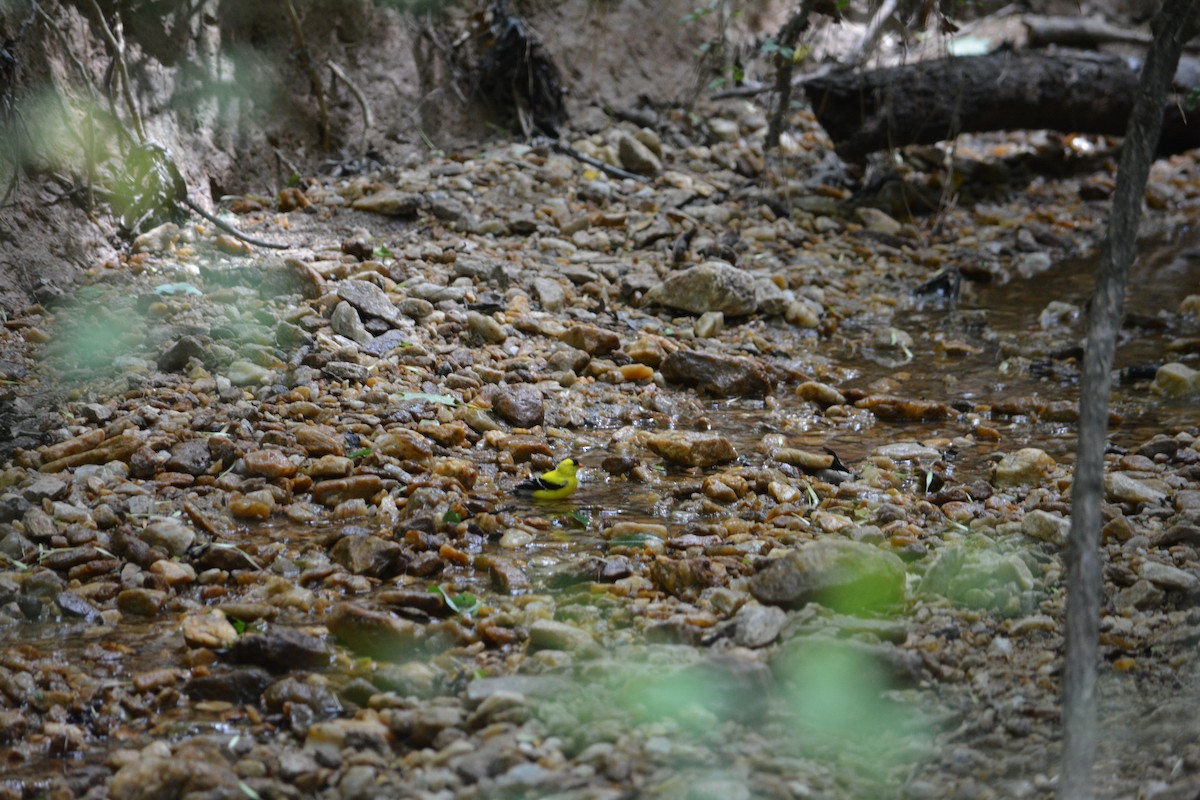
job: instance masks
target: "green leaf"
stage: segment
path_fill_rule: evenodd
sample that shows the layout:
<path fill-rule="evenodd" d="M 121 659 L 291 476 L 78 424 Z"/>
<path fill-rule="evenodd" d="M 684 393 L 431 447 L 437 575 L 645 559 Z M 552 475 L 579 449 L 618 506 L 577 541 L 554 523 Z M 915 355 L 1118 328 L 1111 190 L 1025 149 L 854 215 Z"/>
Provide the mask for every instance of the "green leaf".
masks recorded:
<path fill-rule="evenodd" d="M 348 457 L 352 459 L 362 458 L 370 455 L 372 452 L 371 448 L 367 447 L 364 447 L 349 454 Z"/>
<path fill-rule="evenodd" d="M 454 602 L 456 606 L 456 612 L 464 616 L 469 616 L 477 611 L 481 604 L 477 597 L 470 593 L 462 593 L 454 597 Z"/>
<path fill-rule="evenodd" d="M 288 186 L 294 188 L 299 186 L 301 182 L 301 175 L 294 173 L 289 176 L 287 183 Z"/>
<path fill-rule="evenodd" d="M 234 628 L 240 638 L 245 634 L 247 627 L 247 623 L 243 620 L 233 617 L 227 619 Z"/>
<path fill-rule="evenodd" d="M 463 521 L 464 517 L 458 512 L 453 510 L 449 510 L 444 513 L 442 520 L 444 524 L 457 524 Z"/>
<path fill-rule="evenodd" d="M 590 528 L 591 522 L 591 516 L 590 512 L 584 509 L 575 509 L 568 517 L 580 526 L 584 530 Z"/>
<path fill-rule="evenodd" d="M 373 253 L 374 257 L 378 259 L 391 258 L 393 254 L 386 244 L 380 244 L 374 248 Z"/>

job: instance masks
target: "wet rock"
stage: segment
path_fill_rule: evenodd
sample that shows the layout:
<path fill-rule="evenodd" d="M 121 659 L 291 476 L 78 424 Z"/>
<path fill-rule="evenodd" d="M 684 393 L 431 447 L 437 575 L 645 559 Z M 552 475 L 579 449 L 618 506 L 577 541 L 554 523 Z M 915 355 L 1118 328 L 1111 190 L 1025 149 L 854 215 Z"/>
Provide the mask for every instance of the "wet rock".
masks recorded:
<path fill-rule="evenodd" d="M 282 451 L 271 449 L 265 449 L 249 452 L 243 457 L 246 470 L 249 474 L 262 476 L 270 479 L 287 478 L 293 477 L 298 471 L 297 465 Z"/>
<path fill-rule="evenodd" d="M 529 636 L 530 646 L 535 649 L 561 650 L 586 655 L 597 655 L 600 649 L 591 633 L 566 623 L 544 619 L 535 621 L 529 628 Z"/>
<path fill-rule="evenodd" d="M 1026 514 L 1021 522 L 1021 532 L 1027 536 L 1062 547 L 1066 545 L 1071 523 L 1070 519 L 1066 519 L 1042 510 L 1036 509 Z"/>
<path fill-rule="evenodd" d="M 544 277 L 536 277 L 532 282 L 533 292 L 544 311 L 553 312 L 561 311 L 566 306 L 566 296 L 563 288 L 559 281 Z"/>
<path fill-rule="evenodd" d="M 207 441 L 201 439 L 190 439 L 176 444 L 171 448 L 169 457 L 165 464 L 165 470 L 196 476 L 204 474 L 208 469 L 211 463 L 211 458 Z"/>
<path fill-rule="evenodd" d="M 343 300 L 334 309 L 330 317 L 330 326 L 333 332 L 346 337 L 360 344 L 367 344 L 373 337 L 364 326 L 356 309 L 349 303 Z"/>
<path fill-rule="evenodd" d="M 310 456 L 317 457 L 327 455 L 334 455 L 341 456 L 345 455 L 343 438 L 332 428 L 324 425 L 301 426 L 293 431 L 293 435 L 298 445 L 303 448 Z"/>
<path fill-rule="evenodd" d="M 183 370 L 191 359 L 195 359 L 203 363 L 210 359 L 208 351 L 200 340 L 193 336 L 188 335 L 180 338 L 158 357 L 157 362 L 159 369 L 165 372 L 178 372 Z"/>
<path fill-rule="evenodd" d="M 621 344 L 619 337 L 613 332 L 594 325 L 584 324 L 578 324 L 568 329 L 561 338 L 563 342 L 592 356 L 604 356 L 618 349 Z"/>
<path fill-rule="evenodd" d="M 123 614 L 148 617 L 156 616 L 166 600 L 166 595 L 163 591 L 141 588 L 122 590 L 117 597 L 117 607 Z"/>
<path fill-rule="evenodd" d="M 226 376 L 234 386 L 251 386 L 267 384 L 273 379 L 274 373 L 266 368 L 245 360 L 234 360 L 226 370 Z"/>
<path fill-rule="evenodd" d="M 708 311 L 701 315 L 695 323 L 694 328 L 695 335 L 699 338 L 713 338 L 719 335 L 724 328 L 724 314 L 719 311 Z"/>
<path fill-rule="evenodd" d="M 920 421 L 946 419 L 954 417 L 956 413 L 953 408 L 937 401 L 931 401 L 885 395 L 871 395 L 855 401 L 855 407 L 870 410 L 878 419 L 890 421 Z"/>
<path fill-rule="evenodd" d="M 814 600 L 833 610 L 855 612 L 882 610 L 904 600 L 905 569 L 902 561 L 896 556 L 871 545 L 850 541 L 824 539 L 807 543 L 770 562 L 750 579 L 748 589 L 761 603 L 797 609 Z"/>
<path fill-rule="evenodd" d="M 389 297 L 379 286 L 367 280 L 342 280 L 338 285 L 337 296 L 362 314 L 381 319 L 394 326 L 398 326 L 401 320 L 401 314 Z"/>
<path fill-rule="evenodd" d="M 618 157 L 623 167 L 632 172 L 643 175 L 652 176 L 657 174 L 662 170 L 662 165 L 658 156 L 646 145 L 633 136 L 624 133 L 618 140 Z"/>
<path fill-rule="evenodd" d="M 27 486 L 21 490 L 21 494 L 28 502 L 39 504 L 48 499 L 57 499 L 66 492 L 68 484 L 64 481 L 52 475 L 39 475 Z"/>
<path fill-rule="evenodd" d="M 273 493 L 269 490 L 263 489 L 250 492 L 244 495 L 237 493 L 232 494 L 229 499 L 229 510 L 232 515 L 240 519 L 251 519 L 264 520 L 269 518 L 275 510 L 276 502 Z"/>
<path fill-rule="evenodd" d="M 373 536 L 353 535 L 341 538 L 330 551 L 331 558 L 354 574 L 363 574 L 379 578 L 391 577 L 403 571 L 405 563 L 403 548 L 396 543 Z"/>
<path fill-rule="evenodd" d="M 161 549 L 171 556 L 178 557 L 184 555 L 195 540 L 196 536 L 195 532 L 189 525 L 174 519 L 163 519 L 152 522 L 143 529 L 140 535 L 141 539 L 151 546 Z"/>
<path fill-rule="evenodd" d="M 1151 385 L 1152 391 L 1166 397 L 1186 397 L 1200 392 L 1200 372 L 1181 363 L 1172 362 L 1163 365 L 1158 369 Z"/>
<path fill-rule="evenodd" d="M 381 435 L 374 440 L 373 449 L 380 454 L 402 460 L 421 459 L 431 456 L 433 451 L 431 442 L 418 432 L 405 428 L 398 428 Z"/>
<path fill-rule="evenodd" d="M 678 350 L 667 355 L 661 365 L 662 376 L 669 381 L 695 387 L 701 391 L 721 397 L 744 397 L 759 398 L 767 396 L 772 390 L 772 379 L 759 361 L 745 357 L 714 354 L 685 350 Z"/>
<path fill-rule="evenodd" d="M 422 642 L 420 630 L 417 624 L 389 613 L 370 610 L 353 603 L 343 603 L 334 607 L 326 622 L 327 629 L 343 644 L 358 654 L 385 660 L 402 661 L 420 655 Z"/>
<path fill-rule="evenodd" d="M 55 599 L 56 604 L 65 616 L 85 619 L 90 622 L 95 622 L 102 619 L 99 610 L 85 599 L 72 592 L 60 592 Z"/>
<path fill-rule="evenodd" d="M 1042 450 L 1035 448 L 1024 448 L 1013 453 L 1006 454 L 994 468 L 993 482 L 1000 487 L 1008 487 L 1035 484 L 1049 476 L 1056 466 L 1055 460 Z"/>
<path fill-rule="evenodd" d="M 723 262 L 710 261 L 670 275 L 664 282 L 650 289 L 645 296 L 646 302 L 655 304 L 697 315 L 710 311 L 720 311 L 728 317 L 744 316 L 755 312 L 758 304 L 756 282 L 751 274 Z"/>
<path fill-rule="evenodd" d="M 140 758 L 120 768 L 113 776 L 107 787 L 107 794 L 114 800 L 161 800 L 165 798 L 180 798 L 187 795 L 234 796 L 241 794 L 238 788 L 238 778 L 226 760 L 221 748 L 214 742 L 203 739 L 195 739 L 179 745 L 171 755 L 156 755 Z"/>
<path fill-rule="evenodd" d="M 1166 502 L 1166 493 L 1144 481 L 1132 477 L 1122 472 L 1107 473 L 1104 479 L 1107 502 L 1138 504 L 1142 503 L 1158 505 Z"/>
<path fill-rule="evenodd" d="M 518 427 L 531 428 L 544 423 L 544 402 L 542 394 L 536 387 L 526 384 L 519 384 L 504 389 L 493 398 L 493 410 L 504 420 Z"/>
<path fill-rule="evenodd" d="M 1200 588 L 1200 576 L 1195 571 L 1187 570 L 1153 561 L 1147 560 L 1142 563 L 1139 572 L 1141 578 L 1166 591 L 1190 592 Z"/>
<path fill-rule="evenodd" d="M 205 612 L 189 614 L 182 619 L 181 628 L 185 642 L 189 647 L 198 648 L 221 649 L 232 645 L 239 637 L 237 630 L 220 611 L 213 610 Z"/>
<path fill-rule="evenodd" d="M 261 701 L 263 692 L 271 685 L 274 680 L 268 672 L 259 668 L 242 666 L 234 669 L 217 669 L 207 674 L 193 676 L 186 685 L 185 691 L 189 697 L 195 700 L 208 700 L 239 704 L 256 704 Z"/>
<path fill-rule="evenodd" d="M 903 225 L 879 209 L 868 207 L 860 207 L 855 210 L 856 215 L 866 230 L 890 236 L 896 236 L 902 231 Z"/>
<path fill-rule="evenodd" d="M 673 596 L 688 600 L 693 600 L 698 597 L 700 592 L 711 587 L 727 585 L 728 579 L 727 570 L 723 564 L 707 558 L 672 558 L 659 555 L 651 565 L 650 578 L 659 589 Z"/>
<path fill-rule="evenodd" d="M 778 638 L 787 621 L 787 614 L 779 607 L 754 603 L 745 603 L 734 616 L 734 640 L 737 645 L 752 648 L 764 647 Z"/>
<path fill-rule="evenodd" d="M 1028 565 L 1016 554 L 973 547 L 951 546 L 940 551 L 919 585 L 919 592 L 940 595 L 960 606 L 977 609 L 989 609 L 1011 616 L 1028 612 L 1029 593 L 1036 585 Z"/>
<path fill-rule="evenodd" d="M 1159 607 L 1164 603 L 1166 595 L 1163 590 L 1150 581 L 1143 578 L 1138 580 L 1132 585 L 1118 591 L 1113 599 L 1113 603 L 1118 610 L 1129 608 L 1140 610 L 1146 610 Z"/>
<path fill-rule="evenodd" d="M 317 479 L 344 478 L 353 474 L 354 464 L 352 459 L 340 456 L 326 455 L 315 460 L 305 468 L 304 474 Z"/>
<path fill-rule="evenodd" d="M 673 463 L 693 467 L 706 467 L 731 461 L 737 458 L 737 453 L 729 440 L 715 433 L 694 432 L 674 430 L 654 434 L 646 440 L 647 447 L 661 457 Z"/>
<path fill-rule="evenodd" d="M 245 635 L 235 642 L 229 653 L 235 663 L 259 666 L 276 673 L 302 669 L 314 669 L 329 665 L 330 655 L 322 640 L 291 628 L 274 628 L 266 633 Z"/>
<path fill-rule="evenodd" d="M 475 311 L 469 311 L 467 315 L 468 326 L 472 333 L 485 343 L 503 343 L 508 337 L 502 326 L 494 317 Z"/>

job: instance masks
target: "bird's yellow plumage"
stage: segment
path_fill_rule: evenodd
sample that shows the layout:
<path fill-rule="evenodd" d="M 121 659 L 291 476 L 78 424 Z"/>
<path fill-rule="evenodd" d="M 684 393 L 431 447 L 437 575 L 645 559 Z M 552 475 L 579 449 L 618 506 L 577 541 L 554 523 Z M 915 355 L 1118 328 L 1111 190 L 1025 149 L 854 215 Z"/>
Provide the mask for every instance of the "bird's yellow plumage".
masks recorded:
<path fill-rule="evenodd" d="M 578 465 L 572 458 L 566 458 L 559 462 L 555 469 L 545 472 L 538 476 L 519 484 L 514 491 L 518 496 L 528 496 L 538 500 L 559 500 L 568 497 L 574 493 L 578 487 L 577 471 Z"/>

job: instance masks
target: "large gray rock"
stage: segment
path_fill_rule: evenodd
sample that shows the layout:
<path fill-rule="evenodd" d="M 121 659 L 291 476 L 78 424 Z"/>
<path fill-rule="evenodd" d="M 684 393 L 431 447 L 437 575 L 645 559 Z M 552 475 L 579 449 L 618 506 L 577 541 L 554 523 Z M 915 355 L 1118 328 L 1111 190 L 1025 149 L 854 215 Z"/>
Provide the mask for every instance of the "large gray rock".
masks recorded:
<path fill-rule="evenodd" d="M 817 540 L 790 551 L 761 570 L 749 582 L 749 590 L 761 603 L 797 609 L 813 601 L 838 611 L 853 612 L 884 610 L 902 601 L 905 595 L 905 570 L 903 562 L 895 555 L 868 544 L 845 540 Z"/>
<path fill-rule="evenodd" d="M 344 280 L 338 286 L 337 293 L 339 297 L 364 314 L 382 319 L 394 326 L 399 326 L 402 315 L 383 290 L 374 284 L 367 281 L 357 280 Z"/>
<path fill-rule="evenodd" d="M 721 311 L 727 316 L 743 316 L 754 313 L 758 307 L 759 290 L 756 281 L 750 273 L 720 261 L 710 261 L 670 275 L 665 281 L 649 290 L 645 296 L 647 302 L 698 315 L 710 311 Z"/>

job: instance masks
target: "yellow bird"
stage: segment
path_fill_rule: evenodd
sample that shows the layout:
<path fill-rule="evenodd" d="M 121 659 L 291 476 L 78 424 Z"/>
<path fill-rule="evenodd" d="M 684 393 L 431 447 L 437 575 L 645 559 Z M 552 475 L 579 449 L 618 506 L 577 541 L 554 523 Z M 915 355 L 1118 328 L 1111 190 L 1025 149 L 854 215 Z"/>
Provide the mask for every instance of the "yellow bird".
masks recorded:
<path fill-rule="evenodd" d="M 538 476 L 523 482 L 515 487 L 514 492 L 519 496 L 531 497 L 536 500 L 559 500 L 567 498 L 575 492 L 578 487 L 577 470 L 578 464 L 571 458 L 566 458 L 559 462 L 555 469 L 545 472 Z"/>

